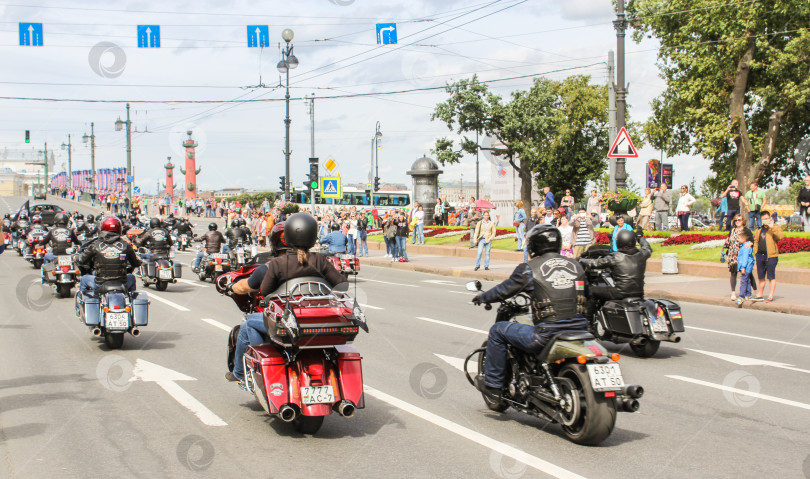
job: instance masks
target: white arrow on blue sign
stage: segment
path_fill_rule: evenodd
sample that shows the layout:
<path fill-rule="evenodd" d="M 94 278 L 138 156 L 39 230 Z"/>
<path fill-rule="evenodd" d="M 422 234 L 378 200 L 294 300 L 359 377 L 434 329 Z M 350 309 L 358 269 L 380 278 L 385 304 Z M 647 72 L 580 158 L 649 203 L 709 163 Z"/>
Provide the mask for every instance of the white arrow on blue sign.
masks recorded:
<path fill-rule="evenodd" d="M 21 23 L 19 25 L 19 44 L 22 46 L 43 46 L 43 28 L 42 23 Z"/>
<path fill-rule="evenodd" d="M 377 23 L 376 28 L 377 44 L 397 44 L 397 36 L 396 23 Z"/>
<path fill-rule="evenodd" d="M 269 46 L 269 29 L 268 25 L 247 25 L 247 47 L 265 47 Z"/>
<path fill-rule="evenodd" d="M 136 186 L 134 187 L 133 188 L 133 192 L 136 194 L 140 194 L 140 191 L 141 193 L 140 187 Z"/>
<path fill-rule="evenodd" d="M 137 25 L 138 43 L 138 48 L 160 48 L 160 25 Z"/>

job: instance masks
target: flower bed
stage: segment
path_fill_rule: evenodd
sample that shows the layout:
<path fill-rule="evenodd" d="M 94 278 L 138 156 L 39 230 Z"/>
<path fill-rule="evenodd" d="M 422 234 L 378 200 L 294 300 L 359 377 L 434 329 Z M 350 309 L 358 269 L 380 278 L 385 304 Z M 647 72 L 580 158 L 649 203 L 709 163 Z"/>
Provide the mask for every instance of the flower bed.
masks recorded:
<path fill-rule="evenodd" d="M 494 239 L 505 239 L 512 238 L 516 237 L 516 235 L 513 228 L 496 228 L 496 235 Z M 470 233 L 468 232 L 461 237 L 460 241 L 470 241 Z"/>
<path fill-rule="evenodd" d="M 644 234 L 645 238 L 667 238 L 671 237 L 671 233 L 668 231 L 646 231 L 645 229 Z M 595 231 L 610 234 L 612 234 L 613 228 L 595 228 Z"/>
<path fill-rule="evenodd" d="M 689 233 L 671 237 L 663 242 L 663 246 L 668 246 L 684 244 L 700 243 L 712 240 L 726 239 L 728 235 L 720 234 L 709 235 L 707 234 L 693 234 Z"/>
<path fill-rule="evenodd" d="M 785 253 L 810 252 L 810 239 L 804 238 L 785 237 L 778 242 L 779 253 Z"/>
<path fill-rule="evenodd" d="M 696 250 L 711 249 L 721 247 L 723 247 L 726 242 L 726 239 L 716 239 L 694 244 L 689 248 L 692 250 Z"/>

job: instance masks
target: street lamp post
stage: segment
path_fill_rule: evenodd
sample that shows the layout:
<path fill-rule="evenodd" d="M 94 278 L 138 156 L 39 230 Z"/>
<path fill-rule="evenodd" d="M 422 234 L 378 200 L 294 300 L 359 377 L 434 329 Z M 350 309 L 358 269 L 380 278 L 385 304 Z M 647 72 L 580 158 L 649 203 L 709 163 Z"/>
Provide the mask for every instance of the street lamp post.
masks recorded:
<path fill-rule="evenodd" d="M 375 154 L 375 166 L 374 177 L 372 187 L 372 194 L 371 203 L 372 209 L 374 206 L 373 197 L 373 193 L 379 181 L 379 151 L 382 147 L 382 134 L 380 131 L 380 123 L 378 120 L 376 123 L 376 131 L 374 136 Z"/>
<path fill-rule="evenodd" d="M 127 163 L 127 177 L 132 177 L 131 152 L 131 126 L 132 122 L 130 120 L 130 106 L 128 102 L 126 105 L 127 117 L 126 121 L 123 121 L 119 118 L 115 123 L 115 127 L 116 131 L 121 131 L 124 125 L 126 128 L 126 141 Z M 127 181 L 127 195 L 131 201 L 132 195 L 132 183 Z"/>
<path fill-rule="evenodd" d="M 285 128 L 285 148 L 284 152 L 285 158 L 285 182 L 283 192 L 286 200 L 291 200 L 290 189 L 290 125 L 291 121 L 289 111 L 290 102 L 289 83 L 289 70 L 297 67 L 299 63 L 293 52 L 293 46 L 291 43 L 294 37 L 294 31 L 288 28 L 282 31 L 282 38 L 286 43 L 286 47 L 281 49 L 282 59 L 277 65 L 278 72 L 286 75 L 286 88 L 285 101 L 286 105 Z"/>
<path fill-rule="evenodd" d="M 95 160 L 95 156 L 94 154 L 95 146 L 94 123 L 91 122 L 91 133 L 89 136 L 85 133 L 82 138 L 84 144 L 86 144 L 89 139 L 90 144 L 91 156 L 91 199 L 94 203 L 96 192 L 96 179 Z"/>
<path fill-rule="evenodd" d="M 61 149 L 64 150 L 66 149 L 68 152 L 68 188 L 71 189 L 73 188 L 72 179 L 72 155 L 71 134 L 68 135 L 68 140 L 67 144 L 63 142 L 61 145 Z"/>

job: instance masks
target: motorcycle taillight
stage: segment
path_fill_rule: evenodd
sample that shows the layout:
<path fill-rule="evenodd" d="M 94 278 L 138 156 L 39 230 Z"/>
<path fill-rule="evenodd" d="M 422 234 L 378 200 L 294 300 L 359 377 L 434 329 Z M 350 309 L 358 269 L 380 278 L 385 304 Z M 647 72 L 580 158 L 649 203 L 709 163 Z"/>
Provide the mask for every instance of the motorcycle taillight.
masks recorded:
<path fill-rule="evenodd" d="M 221 258 L 217 258 L 216 261 L 217 264 L 222 264 L 222 260 Z"/>
<path fill-rule="evenodd" d="M 70 268 L 68 267 L 70 266 L 63 266 L 62 265 L 61 270 L 64 273 L 68 273 Z"/>

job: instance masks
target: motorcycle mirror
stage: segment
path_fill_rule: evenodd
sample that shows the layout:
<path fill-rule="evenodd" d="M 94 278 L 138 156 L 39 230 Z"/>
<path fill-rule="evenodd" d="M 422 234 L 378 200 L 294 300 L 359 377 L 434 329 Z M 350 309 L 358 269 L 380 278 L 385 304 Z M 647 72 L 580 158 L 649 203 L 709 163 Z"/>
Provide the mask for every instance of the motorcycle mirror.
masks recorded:
<path fill-rule="evenodd" d="M 466 289 L 469 291 L 475 292 L 483 290 L 482 289 L 482 285 L 480 281 L 477 280 L 466 283 Z"/>

